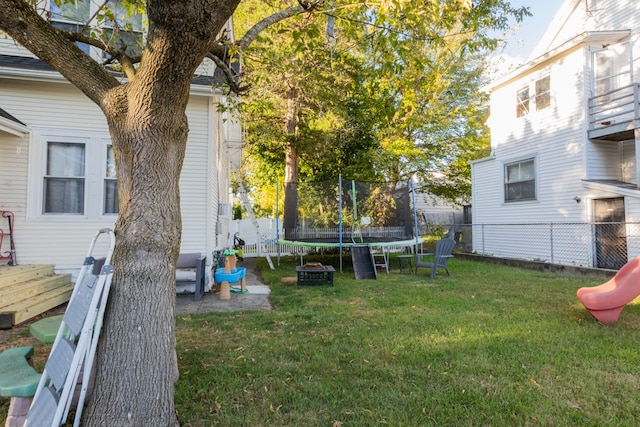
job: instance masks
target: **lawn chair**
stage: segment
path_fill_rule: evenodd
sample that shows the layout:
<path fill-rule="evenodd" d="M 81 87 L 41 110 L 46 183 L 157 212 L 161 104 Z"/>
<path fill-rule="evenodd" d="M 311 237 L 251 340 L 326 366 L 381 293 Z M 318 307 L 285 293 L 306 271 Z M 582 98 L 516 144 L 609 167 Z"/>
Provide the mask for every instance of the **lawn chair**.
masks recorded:
<path fill-rule="evenodd" d="M 435 278 L 437 268 L 444 268 L 448 275 L 450 275 L 447 265 L 449 259 L 453 257 L 452 251 L 456 243 L 453 239 L 446 237 L 437 242 L 435 253 L 417 254 L 416 265 L 415 271 L 417 275 L 419 267 L 431 268 L 431 279 Z M 432 256 L 433 260 L 429 262 L 422 259 L 427 256 Z"/>

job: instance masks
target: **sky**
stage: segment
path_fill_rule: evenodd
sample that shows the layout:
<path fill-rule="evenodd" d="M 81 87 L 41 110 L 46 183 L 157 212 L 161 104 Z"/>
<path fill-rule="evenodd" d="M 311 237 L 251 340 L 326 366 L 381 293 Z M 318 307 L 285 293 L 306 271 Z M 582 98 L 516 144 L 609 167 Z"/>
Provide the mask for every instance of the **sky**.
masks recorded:
<path fill-rule="evenodd" d="M 510 56 L 517 59 L 520 63 L 524 62 L 546 30 L 551 21 L 563 2 L 563 0 L 510 0 L 511 5 L 515 7 L 528 6 L 533 16 L 525 17 L 519 28 L 514 31 L 512 35 L 507 36 L 508 43 L 502 54 Z"/>

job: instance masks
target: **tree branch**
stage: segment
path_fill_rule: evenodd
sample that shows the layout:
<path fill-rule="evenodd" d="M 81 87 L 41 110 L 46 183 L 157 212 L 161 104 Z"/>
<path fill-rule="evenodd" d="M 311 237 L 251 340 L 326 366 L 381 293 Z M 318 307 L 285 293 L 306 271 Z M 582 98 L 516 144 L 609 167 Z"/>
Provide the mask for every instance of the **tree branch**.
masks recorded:
<path fill-rule="evenodd" d="M 246 49 L 257 37 L 260 33 L 270 26 L 296 15 L 307 10 L 302 6 L 293 6 L 276 13 L 262 20 L 249 29 L 243 37 L 234 44 L 241 50 Z"/>
<path fill-rule="evenodd" d="M 135 76 L 136 72 L 134 65 L 135 64 L 140 62 L 141 58 L 140 56 L 131 56 L 126 54 L 127 45 L 124 45 L 116 49 L 110 46 L 101 40 L 93 38 L 77 32 L 59 30 L 65 35 L 69 41 L 82 43 L 93 46 L 105 52 L 118 61 L 122 67 L 123 72 L 128 76 L 126 77 L 130 80 Z"/>
<path fill-rule="evenodd" d="M 251 86 L 249 85 L 242 85 L 238 83 L 239 81 L 236 74 L 233 72 L 228 64 L 216 56 L 211 54 L 207 55 L 207 57 L 214 61 L 216 65 L 225 75 L 227 82 L 231 91 L 236 94 L 239 95 L 249 90 Z"/>

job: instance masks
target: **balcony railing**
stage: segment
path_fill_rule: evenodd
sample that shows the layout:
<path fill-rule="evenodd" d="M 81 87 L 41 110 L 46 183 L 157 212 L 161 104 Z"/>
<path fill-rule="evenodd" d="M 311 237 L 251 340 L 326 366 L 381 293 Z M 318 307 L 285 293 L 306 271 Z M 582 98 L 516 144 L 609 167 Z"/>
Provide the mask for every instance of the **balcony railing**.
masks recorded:
<path fill-rule="evenodd" d="M 589 99 L 589 129 L 596 129 L 622 123 L 627 123 L 640 118 L 640 83 L 633 83 L 633 84 L 616 89 Z"/>

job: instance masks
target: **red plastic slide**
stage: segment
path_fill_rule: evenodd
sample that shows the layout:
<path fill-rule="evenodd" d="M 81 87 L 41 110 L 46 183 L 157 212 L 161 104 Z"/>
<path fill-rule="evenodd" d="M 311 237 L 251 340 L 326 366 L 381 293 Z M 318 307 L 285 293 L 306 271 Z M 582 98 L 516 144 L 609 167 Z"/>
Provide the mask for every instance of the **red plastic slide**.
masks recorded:
<path fill-rule="evenodd" d="M 615 324 L 624 306 L 640 295 L 640 257 L 636 257 L 624 265 L 616 274 L 613 278 L 599 286 L 593 287 L 586 287 L 580 288 L 577 292 L 577 297 L 591 314 L 600 322 L 604 324 Z"/>

